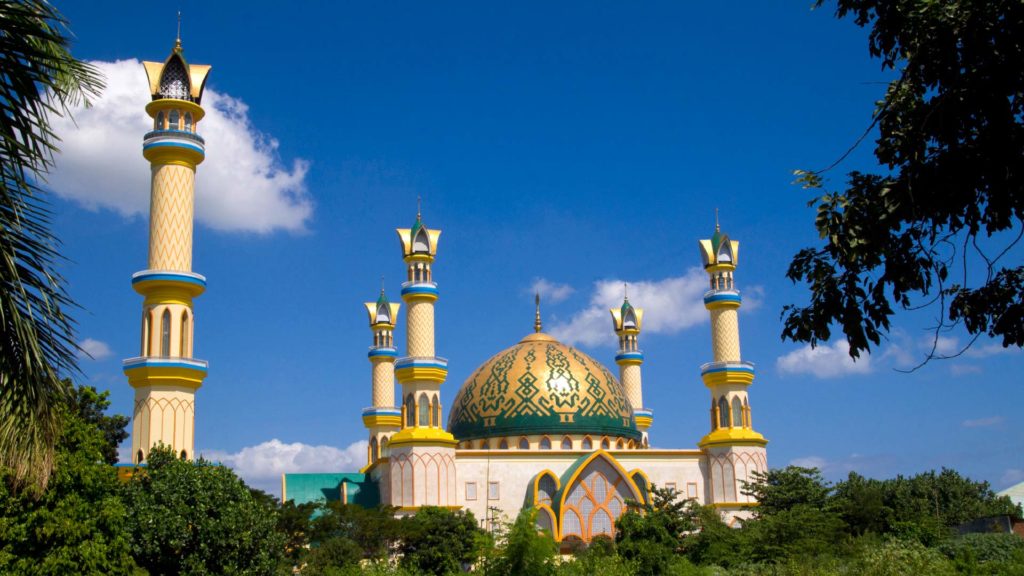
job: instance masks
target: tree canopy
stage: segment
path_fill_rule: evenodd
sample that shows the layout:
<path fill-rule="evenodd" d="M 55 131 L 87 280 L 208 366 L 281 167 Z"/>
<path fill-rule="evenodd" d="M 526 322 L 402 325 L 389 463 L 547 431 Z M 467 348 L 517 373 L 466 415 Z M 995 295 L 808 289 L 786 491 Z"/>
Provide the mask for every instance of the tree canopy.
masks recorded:
<path fill-rule="evenodd" d="M 875 110 L 873 126 L 879 131 L 873 152 L 880 166 L 878 173 L 850 172 L 843 190 L 825 192 L 810 202 L 818 207 L 815 224 L 823 245 L 802 249 L 793 259 L 786 276 L 810 288 L 810 304 L 785 307 L 783 338 L 815 344 L 831 338 L 833 325 L 841 329 L 853 358 L 879 344 L 897 310 L 938 305 L 936 333 L 961 324 L 975 339 L 982 334 L 1001 339 L 1002 346 L 1024 346 L 1024 267 L 1013 261 L 1013 250 L 1024 232 L 1024 65 L 1024 4 L 1018 0 L 837 0 L 837 16 L 870 28 L 869 51 L 887 69 L 897 73 Z M 797 171 L 804 187 L 819 190 L 826 185 L 821 172 Z"/>

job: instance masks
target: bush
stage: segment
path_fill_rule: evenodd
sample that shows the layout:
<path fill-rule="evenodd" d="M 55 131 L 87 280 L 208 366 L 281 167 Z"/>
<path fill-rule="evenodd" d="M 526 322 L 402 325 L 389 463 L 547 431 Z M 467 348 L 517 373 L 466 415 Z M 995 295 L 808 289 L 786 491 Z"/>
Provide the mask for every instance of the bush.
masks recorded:
<path fill-rule="evenodd" d="M 919 542 L 892 539 L 879 546 L 867 548 L 854 564 L 856 574 L 866 576 L 902 576 L 909 575 L 952 576 L 957 573 L 953 565 L 939 550 L 927 548 Z"/>

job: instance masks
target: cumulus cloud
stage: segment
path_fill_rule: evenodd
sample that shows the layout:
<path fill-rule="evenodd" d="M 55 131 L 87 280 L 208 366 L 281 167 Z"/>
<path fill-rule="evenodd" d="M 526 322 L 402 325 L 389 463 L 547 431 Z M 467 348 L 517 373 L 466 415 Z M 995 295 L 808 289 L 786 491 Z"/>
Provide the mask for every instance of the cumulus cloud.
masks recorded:
<path fill-rule="evenodd" d="M 98 360 L 106 358 L 112 355 L 112 351 L 107 343 L 91 338 L 86 338 L 78 344 L 80 350 L 78 354 L 79 358 Z"/>
<path fill-rule="evenodd" d="M 870 373 L 873 369 L 870 355 L 865 353 L 856 361 L 849 357 L 849 343 L 845 340 L 840 340 L 831 345 L 821 344 L 814 348 L 807 345 L 778 358 L 775 365 L 781 374 L 809 374 L 823 379 Z"/>
<path fill-rule="evenodd" d="M 202 102 L 207 114 L 198 127 L 207 144 L 207 159 L 198 169 L 196 188 L 196 219 L 217 230 L 266 233 L 276 230 L 303 231 L 313 212 L 313 202 L 304 185 L 309 163 L 295 160 L 290 167 L 282 165 L 278 157 L 278 141 L 256 129 L 249 118 L 247 105 L 241 100 L 207 88 Z M 114 62 L 93 62 L 106 77 L 106 89 L 90 108 L 81 107 L 73 112 L 73 119 L 57 118 L 52 125 L 62 140 L 54 169 L 48 178 L 48 186 L 57 194 L 93 210 L 107 208 L 126 216 L 146 215 L 149 203 L 150 173 L 148 164 L 141 156 L 142 136 L 152 128 L 152 121 L 143 110 L 150 99 L 146 75 L 138 60 L 122 60 Z"/>
<path fill-rule="evenodd" d="M 628 282 L 630 301 L 636 306 L 644 309 L 643 328 L 645 334 L 672 334 L 707 321 L 708 314 L 703 304 L 703 295 L 707 289 L 707 275 L 701 268 L 693 267 L 682 276 L 650 281 Z M 615 345 L 616 341 L 608 309 L 621 307 L 625 280 L 614 279 L 595 282 L 588 307 L 574 314 L 568 321 L 555 323 L 548 332 L 563 342 L 592 346 L 601 345 Z"/>
<path fill-rule="evenodd" d="M 805 457 L 796 458 L 790 461 L 790 465 L 807 468 L 816 468 L 820 470 L 824 469 L 829 464 L 824 458 L 816 456 L 807 456 Z"/>
<path fill-rule="evenodd" d="M 555 283 L 543 278 L 536 278 L 529 288 L 530 294 L 539 294 L 543 302 L 556 303 L 566 300 L 575 291 L 570 285 L 566 284 Z"/>
<path fill-rule="evenodd" d="M 1002 423 L 1005 419 L 1001 416 L 992 416 L 975 419 L 970 419 L 964 420 L 961 424 L 962 427 L 969 428 L 994 426 Z"/>
<path fill-rule="evenodd" d="M 243 448 L 237 452 L 231 453 L 218 450 L 208 450 L 201 452 L 202 456 L 209 460 L 221 463 L 231 468 L 251 486 L 280 496 L 281 473 L 357 471 L 365 462 L 368 441 L 357 441 L 344 448 L 322 445 L 314 446 L 302 443 L 285 443 L 275 438 L 257 445 Z"/>

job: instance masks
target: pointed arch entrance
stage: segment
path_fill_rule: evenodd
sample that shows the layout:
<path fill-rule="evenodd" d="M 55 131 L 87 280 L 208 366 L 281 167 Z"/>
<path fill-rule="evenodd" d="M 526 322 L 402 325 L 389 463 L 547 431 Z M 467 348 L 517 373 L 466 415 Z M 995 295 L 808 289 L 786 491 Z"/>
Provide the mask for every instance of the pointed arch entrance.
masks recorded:
<path fill-rule="evenodd" d="M 582 461 L 564 482 L 559 501 L 559 539 L 576 538 L 588 543 L 594 537 L 603 535 L 614 538 L 615 533 L 614 523 L 626 510 L 626 500 L 643 501 L 643 494 L 619 463 L 607 452 L 599 450 Z"/>

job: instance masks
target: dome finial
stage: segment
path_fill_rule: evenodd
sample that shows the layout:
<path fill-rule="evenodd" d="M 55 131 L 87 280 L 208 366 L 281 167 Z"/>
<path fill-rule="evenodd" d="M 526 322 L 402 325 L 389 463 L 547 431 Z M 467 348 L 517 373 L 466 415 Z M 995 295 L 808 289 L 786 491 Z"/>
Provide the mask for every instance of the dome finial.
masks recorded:
<path fill-rule="evenodd" d="M 534 328 L 536 333 L 540 333 L 542 330 L 542 325 L 540 309 L 540 296 L 538 291 L 535 295 L 535 305 L 536 309 L 535 314 L 535 321 Z"/>
<path fill-rule="evenodd" d="M 385 292 L 385 278 L 382 274 L 381 279 L 381 296 L 384 296 Z"/>
<path fill-rule="evenodd" d="M 628 301 L 628 283 L 624 282 L 624 301 Z"/>
<path fill-rule="evenodd" d="M 174 50 L 174 53 L 179 54 L 182 52 L 181 35 L 181 12 L 180 9 L 177 13 L 177 32 Z"/>
<path fill-rule="evenodd" d="M 715 230 L 716 232 L 720 231 L 719 220 L 719 210 L 716 206 L 715 211 Z"/>
<path fill-rule="evenodd" d="M 422 200 L 421 196 L 417 195 L 417 222 L 421 222 L 421 204 Z"/>

